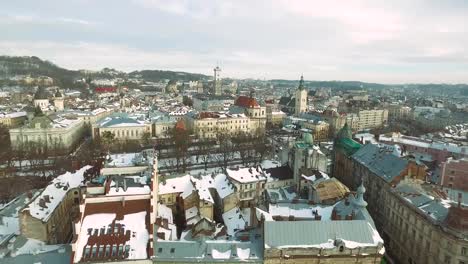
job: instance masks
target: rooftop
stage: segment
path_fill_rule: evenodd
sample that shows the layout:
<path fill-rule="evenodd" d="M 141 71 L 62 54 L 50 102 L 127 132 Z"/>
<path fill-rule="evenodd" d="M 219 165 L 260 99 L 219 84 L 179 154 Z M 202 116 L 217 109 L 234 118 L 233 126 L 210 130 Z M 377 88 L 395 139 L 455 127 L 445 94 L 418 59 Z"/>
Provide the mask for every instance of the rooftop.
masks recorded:
<path fill-rule="evenodd" d="M 85 171 L 91 168 L 91 166 L 86 166 L 73 173 L 68 172 L 53 179 L 49 185 L 43 190 L 41 194 L 32 201 L 28 206 L 23 209 L 23 212 L 28 212 L 31 216 L 40 220 L 44 222 L 48 221 L 49 218 L 56 208 L 61 202 L 69 190 L 80 186 L 84 179 L 83 175 Z"/>
<path fill-rule="evenodd" d="M 368 221 L 362 220 L 356 220 L 354 221 L 331 221 L 327 222 L 319 221 L 302 221 L 298 222 L 286 221 L 275 222 L 269 221 L 265 222 L 265 248 L 324 248 L 328 249 L 336 247 L 336 239 L 341 240 L 346 248 L 353 249 L 359 247 L 374 247 L 383 245 L 383 241 L 375 228 Z"/>

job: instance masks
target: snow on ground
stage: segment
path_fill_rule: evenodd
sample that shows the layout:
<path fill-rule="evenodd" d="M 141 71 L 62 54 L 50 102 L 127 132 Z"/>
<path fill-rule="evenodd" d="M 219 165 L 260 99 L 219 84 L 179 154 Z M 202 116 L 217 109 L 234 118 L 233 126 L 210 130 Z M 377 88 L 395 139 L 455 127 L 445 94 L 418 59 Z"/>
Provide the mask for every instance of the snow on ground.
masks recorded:
<path fill-rule="evenodd" d="M 18 234 L 20 233 L 19 220 L 17 216 L 15 217 L 4 217 L 0 218 L 0 238 L 2 238 L 4 236 L 12 234 Z"/>
<path fill-rule="evenodd" d="M 261 166 L 263 170 L 267 169 L 279 167 L 281 166 L 281 163 L 279 161 L 273 160 L 265 160 L 261 162 Z"/>
<path fill-rule="evenodd" d="M 47 221 L 52 213 L 55 209 L 60 203 L 63 199 L 66 194 L 70 189 L 79 187 L 84 179 L 83 175 L 85 171 L 93 166 L 86 166 L 78 170 L 74 173 L 67 172 L 64 174 L 59 176 L 51 181 L 51 182 L 38 197 L 33 200 L 24 210 L 29 210 L 31 216 L 36 218 L 42 221 Z"/>
<path fill-rule="evenodd" d="M 251 215 L 251 209 L 249 208 L 244 208 L 241 210 L 241 214 L 246 223 L 247 226 L 250 226 L 251 222 L 250 224 L 251 217 L 250 219 Z"/>
<path fill-rule="evenodd" d="M 26 243 L 21 247 L 16 250 L 13 254 L 16 256 L 18 255 L 29 254 L 34 254 L 52 251 L 59 249 L 63 245 L 47 245 L 43 242 L 38 240 L 32 239 L 28 239 Z"/>
<path fill-rule="evenodd" d="M 110 155 L 110 157 L 111 161 L 107 163 L 109 165 L 107 166 L 120 167 L 124 167 L 133 166 L 135 160 L 138 153 L 124 153 L 122 154 L 116 154 Z"/>

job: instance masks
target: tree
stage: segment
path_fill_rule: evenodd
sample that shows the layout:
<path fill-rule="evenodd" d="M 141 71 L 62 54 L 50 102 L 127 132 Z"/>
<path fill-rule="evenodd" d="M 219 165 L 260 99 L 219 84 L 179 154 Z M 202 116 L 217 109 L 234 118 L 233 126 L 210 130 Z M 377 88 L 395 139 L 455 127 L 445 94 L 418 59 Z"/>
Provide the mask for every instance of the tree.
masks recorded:
<path fill-rule="evenodd" d="M 13 157 L 9 132 L 9 129 L 5 126 L 1 124 L 0 125 L 0 165 L 5 164 L 9 167 L 10 167 Z"/>
<path fill-rule="evenodd" d="M 193 100 L 187 96 L 184 96 L 183 99 L 183 103 L 185 106 L 189 106 L 192 107 L 193 105 Z"/>
<path fill-rule="evenodd" d="M 232 144 L 230 137 L 225 134 L 220 134 L 222 133 L 218 134 L 219 148 L 219 158 L 218 156 L 219 165 L 225 169 L 228 167 L 230 161 L 232 161 L 234 157 L 233 146 L 233 142 Z"/>
<path fill-rule="evenodd" d="M 173 128 L 171 131 L 171 135 L 170 139 L 174 145 L 174 153 L 176 160 L 176 167 L 177 171 L 181 171 L 179 170 L 185 171 L 188 164 L 189 158 L 188 153 L 188 149 L 190 145 L 190 136 L 187 130 L 183 129 L 181 129 Z"/>
<path fill-rule="evenodd" d="M 110 145 L 114 143 L 115 135 L 115 134 L 109 131 L 104 131 L 101 137 L 102 138 L 102 142 L 108 151 L 109 151 Z"/>
<path fill-rule="evenodd" d="M 200 159 L 202 164 L 204 165 L 204 169 L 207 170 L 208 163 L 209 163 L 211 159 L 211 155 L 210 151 L 211 149 L 208 140 L 200 140 L 197 145 L 197 162 L 198 164 L 198 159 Z"/>
<path fill-rule="evenodd" d="M 142 135 L 142 142 L 146 145 L 150 145 L 151 141 L 151 133 L 149 132 L 144 132 Z"/>

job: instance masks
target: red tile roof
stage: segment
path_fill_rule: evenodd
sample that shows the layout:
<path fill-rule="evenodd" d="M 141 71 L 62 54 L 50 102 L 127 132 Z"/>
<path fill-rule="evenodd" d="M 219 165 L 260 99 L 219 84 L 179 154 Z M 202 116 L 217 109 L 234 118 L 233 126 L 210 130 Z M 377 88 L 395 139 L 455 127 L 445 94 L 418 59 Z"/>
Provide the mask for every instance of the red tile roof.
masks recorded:
<path fill-rule="evenodd" d="M 121 201 L 113 202 L 91 203 L 87 203 L 84 213 L 84 216 L 107 213 L 115 213 L 116 216 L 110 227 L 110 230 L 118 230 L 118 233 L 107 233 L 103 234 L 98 232 L 94 234 L 94 229 L 88 239 L 86 246 L 100 250 L 109 250 L 115 245 L 124 247 L 129 240 L 133 230 L 126 230 L 125 227 L 119 224 L 116 225 L 115 220 L 123 220 L 125 215 L 147 211 L 145 223 L 143 223 L 150 234 L 152 233 L 152 226 L 150 223 L 150 217 L 151 211 L 150 199 L 142 199 L 140 200 L 128 200 L 124 203 Z M 79 262 L 94 261 L 104 261 L 112 259 L 126 259 L 128 255 L 126 252 L 121 252 L 120 249 L 118 254 L 114 256 L 107 254 L 96 254 L 96 256 L 91 256 L 83 257 Z M 151 250 L 148 245 L 147 251 L 149 257 L 151 254 Z"/>
<path fill-rule="evenodd" d="M 176 124 L 175 127 L 176 130 L 184 130 L 185 132 L 186 128 L 184 120 L 180 119 Z"/>
<path fill-rule="evenodd" d="M 247 108 L 259 107 L 259 105 L 255 98 L 253 98 L 246 96 L 240 96 L 236 99 L 235 104 L 237 106 L 238 106 L 242 107 Z"/>
<path fill-rule="evenodd" d="M 200 114 L 199 112 L 199 117 L 200 119 L 209 118 L 218 118 L 219 116 L 219 114 L 212 112 L 201 112 Z"/>

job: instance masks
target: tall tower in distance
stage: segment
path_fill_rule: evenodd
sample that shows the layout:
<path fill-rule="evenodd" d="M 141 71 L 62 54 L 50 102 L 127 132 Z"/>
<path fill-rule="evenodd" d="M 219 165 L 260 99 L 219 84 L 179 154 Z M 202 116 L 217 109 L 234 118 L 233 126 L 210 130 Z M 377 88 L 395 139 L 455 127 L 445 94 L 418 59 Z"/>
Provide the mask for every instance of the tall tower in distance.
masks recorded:
<path fill-rule="evenodd" d="M 213 87 L 214 93 L 216 95 L 221 95 L 222 93 L 220 71 L 221 73 L 221 68 L 218 66 L 217 65 L 214 69 Z"/>
<path fill-rule="evenodd" d="M 298 116 L 298 115 L 307 111 L 307 107 L 308 93 L 304 86 L 304 80 L 302 74 L 301 77 L 299 85 L 295 93 L 295 115 Z"/>

